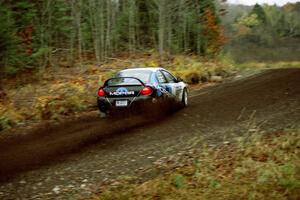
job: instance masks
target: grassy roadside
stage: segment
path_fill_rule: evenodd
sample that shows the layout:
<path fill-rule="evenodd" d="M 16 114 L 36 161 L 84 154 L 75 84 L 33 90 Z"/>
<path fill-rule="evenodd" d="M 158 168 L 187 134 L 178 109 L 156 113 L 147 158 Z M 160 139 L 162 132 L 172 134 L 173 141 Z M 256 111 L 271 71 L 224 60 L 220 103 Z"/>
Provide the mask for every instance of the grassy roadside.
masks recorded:
<path fill-rule="evenodd" d="M 263 136 L 255 134 L 248 137 L 236 138 L 236 143 L 213 147 L 203 146 L 200 151 L 194 155 L 192 159 L 187 159 L 183 161 L 182 166 L 174 169 L 170 167 L 166 174 L 141 184 L 135 184 L 124 181 L 115 186 L 109 186 L 103 190 L 103 192 L 95 196 L 92 200 L 135 199 L 238 199 L 285 199 L 296 200 L 300 198 L 300 130 L 289 130 L 289 131 L 274 133 Z"/>
<path fill-rule="evenodd" d="M 248 62 L 240 64 L 236 64 L 236 67 L 240 69 L 261 69 L 278 68 L 300 68 L 300 61 L 293 61 L 289 62 Z"/>

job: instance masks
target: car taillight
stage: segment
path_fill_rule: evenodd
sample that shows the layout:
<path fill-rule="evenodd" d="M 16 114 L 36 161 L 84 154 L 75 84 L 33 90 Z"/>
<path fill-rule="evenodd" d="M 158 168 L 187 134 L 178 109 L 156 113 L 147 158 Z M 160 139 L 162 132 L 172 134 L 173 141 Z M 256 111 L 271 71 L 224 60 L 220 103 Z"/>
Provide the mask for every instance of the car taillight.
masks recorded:
<path fill-rule="evenodd" d="M 105 96 L 105 91 L 103 89 L 99 89 L 98 92 L 98 96 L 103 97 Z"/>
<path fill-rule="evenodd" d="M 153 91 L 154 90 L 150 87 L 146 87 L 144 88 L 139 92 L 143 95 L 150 95 Z"/>

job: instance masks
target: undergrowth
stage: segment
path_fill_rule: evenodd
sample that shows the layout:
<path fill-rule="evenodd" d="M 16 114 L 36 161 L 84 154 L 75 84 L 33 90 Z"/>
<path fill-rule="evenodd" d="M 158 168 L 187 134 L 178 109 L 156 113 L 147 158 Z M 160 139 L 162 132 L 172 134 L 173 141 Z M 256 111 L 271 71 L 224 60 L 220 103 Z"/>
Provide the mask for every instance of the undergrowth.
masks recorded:
<path fill-rule="evenodd" d="M 209 199 L 213 200 L 218 199 L 259 199 L 263 200 L 276 199 L 281 199 L 298 200 L 300 196 L 300 131 L 296 130 L 279 133 L 274 133 L 262 136 L 257 133 L 248 137 L 240 137 L 232 144 L 214 147 L 203 146 L 193 161 L 187 161 L 183 166 L 176 169 L 171 169 L 163 175 L 154 179 L 141 184 L 137 184 L 129 183 L 125 181 L 117 186 L 109 186 L 101 193 L 95 196 L 94 200 L 135 199 Z"/>
<path fill-rule="evenodd" d="M 125 56 L 109 60 L 101 65 L 88 62 L 81 64 L 84 66 L 77 66 L 69 68 L 58 67 L 56 68 L 50 68 L 43 72 L 39 72 L 33 80 L 37 80 L 36 82 L 23 84 L 24 83 L 13 82 L 13 86 L 4 88 L 8 99 L 2 102 L 0 112 L 0 131 L 14 127 L 19 124 L 23 124 L 32 121 L 37 122 L 43 120 L 59 120 L 66 116 L 70 116 L 96 107 L 96 98 L 97 90 L 104 82 L 107 79 L 114 76 L 116 72 L 124 68 L 137 67 L 156 67 L 160 66 L 168 69 L 176 75 L 181 77 L 187 82 L 191 84 L 202 82 L 212 81 L 211 77 L 216 76 L 223 77 L 227 76 L 229 71 L 232 67 L 231 63 L 227 62 L 223 59 L 208 61 L 202 58 L 195 56 L 186 56 L 182 55 L 161 57 L 157 54 L 145 55 L 144 54 L 129 58 Z"/>
<path fill-rule="evenodd" d="M 217 59 L 211 60 L 192 55 L 177 55 L 173 56 L 167 55 L 162 57 L 157 54 L 151 53 L 143 54 L 129 57 L 125 55 L 118 58 L 112 58 L 101 64 L 97 64 L 87 61 L 78 66 L 70 67 L 62 67 L 50 68 L 43 72 L 36 73 L 35 78 L 30 79 L 37 81 L 32 83 L 13 82 L 10 87 L 4 87 L 4 91 L 7 95 L 8 99 L 1 101 L 0 118 L 0 131 L 33 121 L 37 122 L 43 120 L 59 120 L 66 116 L 70 116 L 96 107 L 96 96 L 97 90 L 104 82 L 107 79 L 114 76 L 116 72 L 125 68 L 138 67 L 156 67 L 158 66 L 166 68 L 189 84 L 195 84 L 209 82 L 220 82 L 233 71 L 247 69 L 261 69 L 279 67 L 300 67 L 300 62 L 291 62 L 261 63 L 255 62 L 240 64 L 235 64 L 233 60 L 228 56 L 221 56 Z"/>
<path fill-rule="evenodd" d="M 24 119 L 22 115 L 16 111 L 11 103 L 9 103 L 5 105 L 4 104 L 0 102 L 0 131 L 11 128 L 12 127 L 16 125 L 16 124 Z"/>

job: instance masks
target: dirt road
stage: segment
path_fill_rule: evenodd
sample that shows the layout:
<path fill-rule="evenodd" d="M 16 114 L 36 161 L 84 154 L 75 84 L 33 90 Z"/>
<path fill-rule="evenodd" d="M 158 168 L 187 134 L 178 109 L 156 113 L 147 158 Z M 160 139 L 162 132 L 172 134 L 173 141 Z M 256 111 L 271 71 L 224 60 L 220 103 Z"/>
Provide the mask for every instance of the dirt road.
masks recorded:
<path fill-rule="evenodd" d="M 253 131 L 272 132 L 287 128 L 300 128 L 300 69 L 277 69 L 265 71 L 259 74 L 200 90 L 192 92 L 189 107 L 167 116 L 149 119 L 141 118 L 136 116 L 123 119 L 99 119 L 97 112 L 93 112 L 76 120 L 67 122 L 62 125 L 41 127 L 29 134 L 3 139 L 0 143 L 0 199 L 68 199 L 79 198 L 97 190 L 101 184 L 115 179 L 121 176 L 137 176 L 143 179 L 159 174 L 159 171 L 150 171 L 157 160 L 172 155 L 176 155 L 180 152 L 187 151 L 198 143 L 204 143 L 216 144 L 226 141 L 239 134 L 246 134 L 249 130 Z"/>

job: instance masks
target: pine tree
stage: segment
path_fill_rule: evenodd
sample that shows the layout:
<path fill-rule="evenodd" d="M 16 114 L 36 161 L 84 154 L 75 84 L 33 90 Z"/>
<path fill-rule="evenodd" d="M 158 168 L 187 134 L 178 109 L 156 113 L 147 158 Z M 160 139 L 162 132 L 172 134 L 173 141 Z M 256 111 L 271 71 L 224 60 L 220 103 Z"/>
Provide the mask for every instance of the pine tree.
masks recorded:
<path fill-rule="evenodd" d="M 266 19 L 266 15 L 264 10 L 260 5 L 256 3 L 253 8 L 251 12 L 250 11 L 250 16 L 251 14 L 255 14 L 257 15 L 257 19 L 262 23 L 260 24 L 265 24 L 267 20 Z"/>
<path fill-rule="evenodd" d="M 29 61 L 29 57 L 32 52 L 32 26 L 30 22 L 34 13 L 31 9 L 31 3 L 23 1 L 18 2 L 14 4 L 9 1 L 2 1 L 0 4 L 0 66 L 0 70 L 9 73 L 15 73 L 23 68 Z"/>

